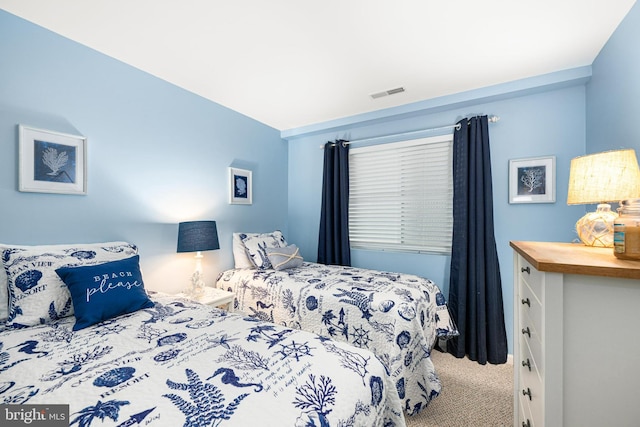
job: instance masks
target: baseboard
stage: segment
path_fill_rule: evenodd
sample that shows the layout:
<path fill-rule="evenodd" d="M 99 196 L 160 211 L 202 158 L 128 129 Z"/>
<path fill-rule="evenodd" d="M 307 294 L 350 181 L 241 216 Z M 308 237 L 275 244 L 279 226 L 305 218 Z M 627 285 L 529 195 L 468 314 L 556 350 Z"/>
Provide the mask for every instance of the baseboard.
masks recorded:
<path fill-rule="evenodd" d="M 513 364 L 513 355 L 508 353 L 507 358 L 506 364 L 514 365 Z"/>

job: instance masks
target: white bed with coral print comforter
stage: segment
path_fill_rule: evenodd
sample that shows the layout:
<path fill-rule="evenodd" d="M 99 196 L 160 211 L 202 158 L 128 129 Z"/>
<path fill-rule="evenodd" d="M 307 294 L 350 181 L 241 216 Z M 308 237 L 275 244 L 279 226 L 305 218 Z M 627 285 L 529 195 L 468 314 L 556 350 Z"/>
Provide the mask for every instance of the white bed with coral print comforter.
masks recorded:
<path fill-rule="evenodd" d="M 70 425 L 82 427 L 111 426 L 253 426 L 404 426 L 402 407 L 393 383 L 384 366 L 373 354 L 299 330 L 267 323 L 173 297 L 153 296 L 156 305 L 73 332 L 73 316 L 45 324 L 19 329 L 5 329 L 0 332 L 0 404 L 70 404 Z"/>
<path fill-rule="evenodd" d="M 458 332 L 450 317 L 445 299 L 437 285 L 430 280 L 414 275 L 304 262 L 301 266 L 282 270 L 266 269 L 234 269 L 223 272 L 218 278 L 217 287 L 233 292 L 235 296 L 235 309 L 251 316 L 289 327 L 308 331 L 373 351 L 389 370 L 405 411 L 409 414 L 419 413 L 442 389 L 430 356 L 436 339 L 456 336 Z"/>

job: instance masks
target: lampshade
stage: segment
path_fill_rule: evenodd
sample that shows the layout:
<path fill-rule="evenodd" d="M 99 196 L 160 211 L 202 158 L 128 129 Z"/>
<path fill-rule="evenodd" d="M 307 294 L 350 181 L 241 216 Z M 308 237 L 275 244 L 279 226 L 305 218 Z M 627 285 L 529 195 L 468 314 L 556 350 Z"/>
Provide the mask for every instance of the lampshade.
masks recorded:
<path fill-rule="evenodd" d="M 183 222 L 179 223 L 178 239 L 177 248 L 177 252 L 195 252 L 219 249 L 219 244 L 216 223 L 215 221 L 191 221 L 189 222 Z"/>
<path fill-rule="evenodd" d="M 608 202 L 617 202 L 631 198 L 637 198 L 640 194 L 640 173 L 634 149 L 626 149 L 598 153 L 574 158 L 571 161 L 567 203 L 570 205 L 575 204 L 594 204 Z"/>
<path fill-rule="evenodd" d="M 634 149 L 625 149 L 598 153 L 574 158 L 571 162 L 567 204 L 598 204 L 596 212 L 589 212 L 576 222 L 576 231 L 582 242 L 587 246 L 613 247 L 613 222 L 618 216 L 607 202 L 618 202 L 627 199 L 640 197 L 640 171 Z"/>

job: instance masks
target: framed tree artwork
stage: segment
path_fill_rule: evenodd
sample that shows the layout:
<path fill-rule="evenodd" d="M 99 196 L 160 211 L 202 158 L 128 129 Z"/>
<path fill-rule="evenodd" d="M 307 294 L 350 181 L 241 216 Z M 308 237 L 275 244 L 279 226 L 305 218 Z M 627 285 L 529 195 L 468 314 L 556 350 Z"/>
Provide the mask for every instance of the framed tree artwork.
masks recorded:
<path fill-rule="evenodd" d="M 548 156 L 546 157 L 541 157 L 521 159 L 514 159 L 509 161 L 509 203 L 513 204 L 520 203 L 555 203 L 555 156 Z"/>
<path fill-rule="evenodd" d="M 67 134 L 19 125 L 19 191 L 26 192 L 54 193 L 84 195 L 87 193 L 87 137 Z"/>

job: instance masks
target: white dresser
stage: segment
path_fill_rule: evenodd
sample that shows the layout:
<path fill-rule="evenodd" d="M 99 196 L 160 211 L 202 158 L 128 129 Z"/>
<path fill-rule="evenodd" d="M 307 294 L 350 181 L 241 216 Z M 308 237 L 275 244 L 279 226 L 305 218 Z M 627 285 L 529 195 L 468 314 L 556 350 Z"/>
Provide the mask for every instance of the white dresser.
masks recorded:
<path fill-rule="evenodd" d="M 534 242 L 511 242 L 514 254 L 514 427 L 567 427 L 640 426 L 640 401 L 638 397 L 640 388 L 640 261 L 625 261 L 616 259 L 611 248 L 591 248 L 581 244 Z"/>

